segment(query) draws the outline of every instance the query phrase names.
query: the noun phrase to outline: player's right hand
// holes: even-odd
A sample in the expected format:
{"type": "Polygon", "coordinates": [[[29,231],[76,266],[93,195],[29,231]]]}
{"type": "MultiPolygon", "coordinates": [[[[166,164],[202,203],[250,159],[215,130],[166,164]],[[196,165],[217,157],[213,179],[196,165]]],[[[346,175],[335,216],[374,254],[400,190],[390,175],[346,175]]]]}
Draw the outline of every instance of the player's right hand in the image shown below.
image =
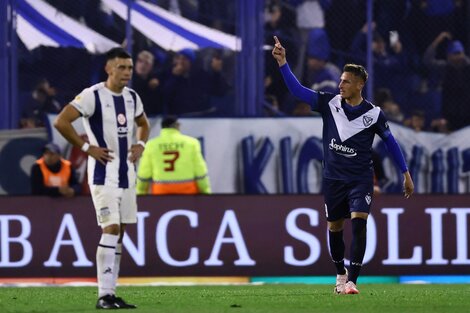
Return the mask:
{"type": "Polygon", "coordinates": [[[88,149],[87,153],[94,158],[99,162],[104,165],[108,162],[112,161],[114,157],[110,154],[114,152],[108,148],[104,148],[90,145],[89,149],[88,149]]]}
{"type": "Polygon", "coordinates": [[[272,52],[273,57],[275,58],[279,65],[280,66],[284,65],[287,61],[286,60],[286,53],[285,49],[281,44],[277,36],[274,36],[275,44],[273,49],[272,52]]]}

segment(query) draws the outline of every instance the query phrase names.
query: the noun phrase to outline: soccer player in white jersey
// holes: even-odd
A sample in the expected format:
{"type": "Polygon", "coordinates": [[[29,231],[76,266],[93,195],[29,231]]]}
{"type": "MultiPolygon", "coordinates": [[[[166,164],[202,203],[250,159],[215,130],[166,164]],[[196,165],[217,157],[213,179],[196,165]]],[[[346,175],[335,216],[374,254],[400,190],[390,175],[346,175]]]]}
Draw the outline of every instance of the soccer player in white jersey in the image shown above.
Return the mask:
{"type": "Polygon", "coordinates": [[[149,134],[149,123],[144,111],[142,102],[136,92],[126,86],[132,77],[133,65],[131,56],[122,48],[114,48],[107,52],[105,70],[108,76],[107,80],[85,89],[69,104],[65,107],[55,120],[54,125],[61,134],[73,145],[79,147],[88,154],[88,178],[98,224],[103,230],[96,254],[98,289],[98,300],[95,308],[102,309],[136,308],[136,306],[125,302],[122,298],[116,296],[116,284],[119,272],[122,247],[122,239],[127,224],[136,223],[137,206],[136,195],[136,181],[135,164],[143,153],[149,134]],[[85,142],[77,133],[71,123],[81,116],[90,142],[85,142]],[[137,139],[132,138],[135,132],[137,139]],[[134,132],[135,124],[138,128],[134,132]]]}
{"type": "Polygon", "coordinates": [[[366,246],[366,224],[370,209],[373,192],[372,146],[375,134],[379,135],[386,144],[394,159],[404,175],[404,194],[407,199],[411,196],[414,190],[414,185],[401,151],[388,126],[387,120],[380,109],[362,97],[362,90],[367,79],[367,72],[361,65],[349,64],[345,65],[339,83],[339,95],[314,91],[301,85],[292,73],[287,63],[285,50],[278,39],[274,36],[275,44],[272,54],[277,61],[286,84],[291,93],[305,102],[310,104],[311,109],[320,113],[323,121],[323,148],[324,152],[323,187],[326,215],[329,233],[329,248],[337,273],[336,285],[334,291],[339,294],[359,294],[356,284],[361,268],[366,246]],[[344,265],[344,255],[345,245],[343,239],[343,226],[346,218],[351,218],[352,232],[352,240],[350,250],[350,263],[349,272],[344,265]]]}

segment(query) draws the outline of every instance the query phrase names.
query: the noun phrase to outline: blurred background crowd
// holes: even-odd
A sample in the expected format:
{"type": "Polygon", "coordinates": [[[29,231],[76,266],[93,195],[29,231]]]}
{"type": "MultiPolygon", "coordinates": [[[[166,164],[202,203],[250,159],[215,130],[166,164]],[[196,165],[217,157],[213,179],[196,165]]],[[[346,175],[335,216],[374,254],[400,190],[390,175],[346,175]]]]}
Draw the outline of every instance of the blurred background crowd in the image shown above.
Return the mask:
{"type": "MultiPolygon", "coordinates": [[[[460,129],[470,124],[470,61],[467,55],[470,35],[469,17],[470,11],[467,0],[374,0],[372,23],[366,24],[367,0],[266,0],[264,7],[264,83],[263,116],[312,116],[307,104],[293,99],[287,91],[271,54],[275,34],[286,48],[290,66],[303,85],[321,91],[336,92],[342,67],[349,62],[367,66],[367,35],[372,37],[371,93],[365,96],[382,108],[391,121],[408,126],[417,131],[448,132],[460,129]]],[[[131,50],[135,66],[132,86],[141,96],[148,115],[176,114],[180,116],[205,116],[228,117],[237,116],[236,53],[228,49],[210,48],[196,50],[188,48],[175,51],[168,51],[154,43],[138,31],[133,31],[131,50]]],[[[75,48],[40,47],[30,51],[18,40],[18,102],[21,107],[19,128],[43,127],[47,113],[56,113],[85,87],[104,80],[103,56],[75,48]]],[[[237,0],[147,0],[151,3],[183,17],[229,34],[237,35],[240,27],[236,8],[237,0]]],[[[71,1],[59,0],[46,0],[53,7],[106,37],[126,47],[126,22],[100,1],[92,0],[71,1]]]]}

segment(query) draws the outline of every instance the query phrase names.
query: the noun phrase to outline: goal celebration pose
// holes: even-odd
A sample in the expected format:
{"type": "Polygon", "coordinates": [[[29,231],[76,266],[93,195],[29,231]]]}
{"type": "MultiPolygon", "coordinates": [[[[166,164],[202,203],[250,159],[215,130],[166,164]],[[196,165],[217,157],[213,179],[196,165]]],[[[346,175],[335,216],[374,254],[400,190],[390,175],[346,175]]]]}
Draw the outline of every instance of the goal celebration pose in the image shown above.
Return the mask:
{"type": "Polygon", "coordinates": [[[368,78],[368,74],[363,66],[354,64],[346,64],[340,77],[339,94],[334,94],[314,91],[301,85],[291,71],[287,62],[285,49],[275,35],[275,45],[271,53],[278,63],[281,73],[290,92],[296,97],[309,104],[312,110],[320,113],[323,121],[323,148],[324,152],[323,171],[323,189],[325,201],[325,208],[329,234],[329,249],[337,272],[336,285],[334,291],[339,294],[359,294],[356,283],[361,269],[366,247],[366,225],[371,205],[373,188],[372,145],[376,133],[386,144],[395,161],[400,168],[404,176],[404,194],[407,199],[411,196],[414,190],[414,185],[401,151],[389,128],[386,118],[380,108],[375,106],[362,97],[362,90],[368,78]],[[350,218],[352,226],[352,241],[350,249],[350,266],[348,271],[344,264],[345,245],[343,239],[343,226],[346,218],[350,218]]]}

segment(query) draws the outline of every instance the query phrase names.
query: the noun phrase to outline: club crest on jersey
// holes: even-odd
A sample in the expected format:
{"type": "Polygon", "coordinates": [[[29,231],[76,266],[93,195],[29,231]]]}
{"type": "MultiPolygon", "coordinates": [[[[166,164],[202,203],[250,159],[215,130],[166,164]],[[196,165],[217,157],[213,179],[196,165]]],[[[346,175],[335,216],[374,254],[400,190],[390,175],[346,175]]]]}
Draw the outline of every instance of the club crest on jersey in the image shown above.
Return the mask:
{"type": "Polygon", "coordinates": [[[369,127],[372,123],[373,122],[373,118],[367,115],[364,115],[363,118],[363,123],[365,127],[369,127]]]}
{"type": "Polygon", "coordinates": [[[365,200],[368,205],[372,204],[371,203],[371,201],[372,199],[370,194],[368,194],[365,196],[365,200]]]}
{"type": "Polygon", "coordinates": [[[117,120],[120,125],[124,125],[126,122],[126,118],[124,114],[120,113],[119,115],[118,113],[117,120]]]}

